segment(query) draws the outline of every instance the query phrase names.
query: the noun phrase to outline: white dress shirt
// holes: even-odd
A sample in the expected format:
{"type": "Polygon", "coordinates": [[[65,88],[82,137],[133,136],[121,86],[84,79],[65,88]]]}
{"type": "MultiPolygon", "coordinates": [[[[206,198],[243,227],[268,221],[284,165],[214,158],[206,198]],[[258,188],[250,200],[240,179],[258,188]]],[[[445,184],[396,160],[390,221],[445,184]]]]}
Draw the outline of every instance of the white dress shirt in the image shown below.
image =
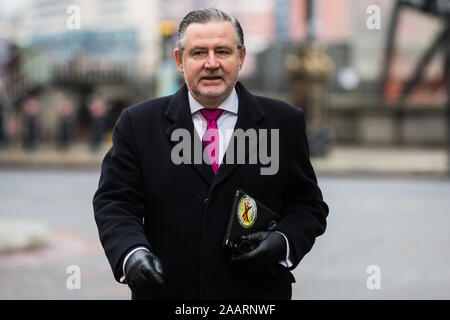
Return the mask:
{"type": "MultiPolygon", "coordinates": [[[[238,111],[239,101],[235,88],[232,92],[218,108],[224,111],[222,114],[217,120],[217,124],[219,135],[219,167],[222,162],[223,157],[234,130],[238,116],[238,111]]],[[[191,95],[190,91],[188,91],[188,96],[190,109],[194,126],[201,141],[207,127],[207,121],[201,114],[200,110],[205,108],[191,95]]],[[[280,264],[286,267],[292,266],[293,264],[289,258],[290,250],[288,239],[283,233],[278,232],[283,235],[286,241],[287,249],[286,260],[280,261],[280,264]]],[[[149,251],[148,248],[142,247],[137,247],[128,253],[123,262],[123,275],[119,280],[124,283],[125,277],[125,265],[131,254],[140,249],[143,249],[149,251]]]]}
{"type": "MultiPolygon", "coordinates": [[[[222,104],[217,108],[223,110],[222,115],[217,120],[217,124],[219,136],[219,167],[222,162],[222,160],[229,142],[234,131],[238,116],[238,97],[234,88],[232,92],[222,104]]],[[[207,121],[200,112],[204,108],[198,101],[194,99],[189,90],[188,93],[190,109],[194,126],[201,141],[207,127],[207,121]]]]}

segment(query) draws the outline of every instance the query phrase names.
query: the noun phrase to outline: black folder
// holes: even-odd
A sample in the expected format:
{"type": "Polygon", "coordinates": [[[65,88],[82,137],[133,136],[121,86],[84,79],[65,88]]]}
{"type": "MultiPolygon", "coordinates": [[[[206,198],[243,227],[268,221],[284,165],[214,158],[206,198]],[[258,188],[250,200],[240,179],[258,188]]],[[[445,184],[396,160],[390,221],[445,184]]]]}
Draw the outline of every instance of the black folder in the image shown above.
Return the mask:
{"type": "Polygon", "coordinates": [[[253,244],[248,241],[240,241],[239,238],[244,235],[260,231],[271,231],[281,219],[280,215],[273,211],[241,189],[238,188],[235,192],[233,203],[231,210],[228,226],[225,235],[223,245],[225,249],[234,254],[241,254],[253,250],[253,244]]]}

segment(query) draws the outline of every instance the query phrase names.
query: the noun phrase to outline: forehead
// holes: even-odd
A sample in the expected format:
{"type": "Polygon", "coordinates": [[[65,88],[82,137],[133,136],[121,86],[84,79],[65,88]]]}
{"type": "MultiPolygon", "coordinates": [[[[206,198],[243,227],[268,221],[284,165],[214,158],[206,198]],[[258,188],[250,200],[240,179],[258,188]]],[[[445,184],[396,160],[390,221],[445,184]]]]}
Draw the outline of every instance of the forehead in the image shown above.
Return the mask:
{"type": "Polygon", "coordinates": [[[185,47],[202,46],[228,45],[229,46],[237,45],[235,37],[235,31],[232,23],[228,21],[212,21],[205,23],[193,23],[188,26],[185,33],[185,47]]]}

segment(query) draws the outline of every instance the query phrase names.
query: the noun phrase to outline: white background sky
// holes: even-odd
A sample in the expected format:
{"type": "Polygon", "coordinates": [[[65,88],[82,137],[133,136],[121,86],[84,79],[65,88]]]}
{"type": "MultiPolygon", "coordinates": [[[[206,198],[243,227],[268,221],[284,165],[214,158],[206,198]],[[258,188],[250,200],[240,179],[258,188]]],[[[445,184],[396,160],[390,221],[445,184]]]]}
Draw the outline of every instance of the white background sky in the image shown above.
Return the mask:
{"type": "Polygon", "coordinates": [[[0,18],[8,17],[9,16],[19,10],[23,8],[28,0],[0,0],[0,18]]]}

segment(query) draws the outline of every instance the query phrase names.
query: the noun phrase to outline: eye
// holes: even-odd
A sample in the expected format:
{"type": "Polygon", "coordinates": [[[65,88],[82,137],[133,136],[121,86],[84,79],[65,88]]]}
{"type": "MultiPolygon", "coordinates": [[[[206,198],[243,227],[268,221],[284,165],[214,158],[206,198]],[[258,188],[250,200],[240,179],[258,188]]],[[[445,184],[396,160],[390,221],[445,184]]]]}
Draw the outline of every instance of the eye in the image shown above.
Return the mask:
{"type": "Polygon", "coordinates": [[[199,51],[194,51],[193,54],[193,56],[198,57],[206,55],[206,52],[205,51],[197,50],[199,51]]]}
{"type": "Polygon", "coordinates": [[[220,50],[219,50],[216,52],[218,56],[223,56],[221,57],[229,55],[230,53],[228,50],[222,49],[220,50]]]}

